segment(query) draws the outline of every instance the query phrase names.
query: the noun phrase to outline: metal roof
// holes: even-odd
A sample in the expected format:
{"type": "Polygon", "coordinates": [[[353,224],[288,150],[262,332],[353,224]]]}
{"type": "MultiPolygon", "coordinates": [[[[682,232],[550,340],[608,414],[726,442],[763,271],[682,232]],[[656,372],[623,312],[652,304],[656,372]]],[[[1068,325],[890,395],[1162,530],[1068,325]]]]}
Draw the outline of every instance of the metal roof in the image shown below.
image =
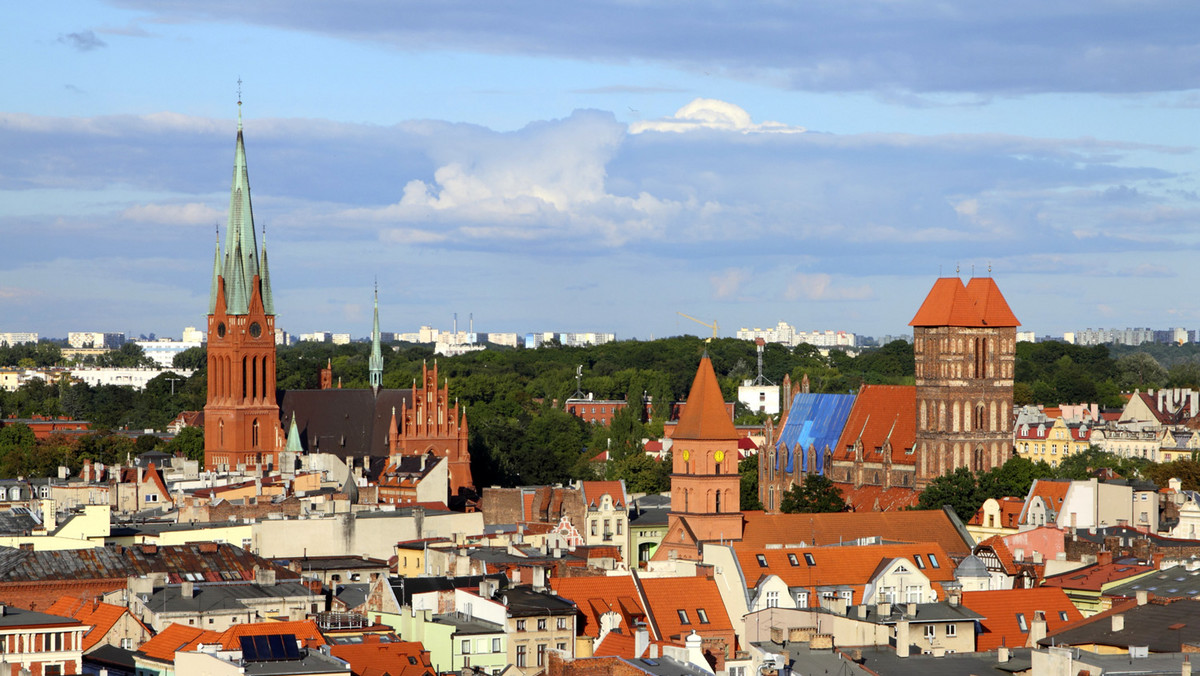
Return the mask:
{"type": "Polygon", "coordinates": [[[791,472],[795,471],[795,449],[800,448],[800,469],[806,473],[823,473],[824,449],[835,447],[851,412],[855,398],[853,394],[824,394],[803,393],[795,395],[784,426],[780,431],[776,447],[780,451],[776,460],[776,469],[791,472]],[[807,449],[816,447],[816,468],[808,467],[807,449]]]}

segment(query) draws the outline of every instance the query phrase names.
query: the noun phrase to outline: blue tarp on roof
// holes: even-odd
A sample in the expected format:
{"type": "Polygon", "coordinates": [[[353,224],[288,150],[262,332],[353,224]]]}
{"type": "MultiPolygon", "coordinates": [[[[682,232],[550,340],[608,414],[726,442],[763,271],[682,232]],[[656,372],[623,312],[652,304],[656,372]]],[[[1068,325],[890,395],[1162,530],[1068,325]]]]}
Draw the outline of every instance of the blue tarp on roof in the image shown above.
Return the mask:
{"type": "Polygon", "coordinates": [[[801,472],[822,474],[825,448],[834,449],[852,409],[855,394],[824,394],[802,393],[795,396],[788,414],[786,422],[779,435],[777,443],[776,469],[790,473],[794,471],[798,452],[801,472]],[[811,445],[816,448],[816,468],[809,468],[807,452],[811,445]]]}

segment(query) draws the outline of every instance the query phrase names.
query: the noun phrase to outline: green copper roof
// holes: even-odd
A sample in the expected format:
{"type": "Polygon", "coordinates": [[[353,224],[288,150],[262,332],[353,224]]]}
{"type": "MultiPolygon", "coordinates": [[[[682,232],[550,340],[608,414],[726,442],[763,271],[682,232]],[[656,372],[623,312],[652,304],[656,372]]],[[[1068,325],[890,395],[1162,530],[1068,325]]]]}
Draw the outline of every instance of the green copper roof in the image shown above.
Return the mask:
{"type": "Polygon", "coordinates": [[[264,229],[264,241],[261,253],[261,268],[260,277],[262,301],[263,302],[265,314],[270,315],[274,315],[273,296],[271,289],[268,267],[265,227],[264,229]]]}
{"type": "Polygon", "coordinates": [[[296,422],[295,414],[293,413],[291,422],[289,428],[286,446],[286,451],[293,452],[302,452],[302,449],[298,429],[296,422]]]}
{"type": "Polygon", "coordinates": [[[375,293],[374,306],[374,320],[372,332],[372,344],[371,353],[369,359],[369,378],[372,389],[377,391],[381,387],[383,367],[383,363],[381,349],[381,335],[379,322],[378,299],[378,291],[376,287],[375,293]]]}
{"type": "Polygon", "coordinates": [[[220,242],[218,233],[215,249],[213,271],[210,292],[209,314],[213,314],[216,310],[217,298],[219,290],[219,277],[221,273],[220,258],[220,242]]]}
{"type": "Polygon", "coordinates": [[[242,131],[239,124],[236,142],[235,159],[225,244],[224,264],[222,274],[225,281],[227,313],[237,315],[247,313],[253,289],[253,277],[259,274],[259,262],[253,222],[248,175],[242,131]]]}

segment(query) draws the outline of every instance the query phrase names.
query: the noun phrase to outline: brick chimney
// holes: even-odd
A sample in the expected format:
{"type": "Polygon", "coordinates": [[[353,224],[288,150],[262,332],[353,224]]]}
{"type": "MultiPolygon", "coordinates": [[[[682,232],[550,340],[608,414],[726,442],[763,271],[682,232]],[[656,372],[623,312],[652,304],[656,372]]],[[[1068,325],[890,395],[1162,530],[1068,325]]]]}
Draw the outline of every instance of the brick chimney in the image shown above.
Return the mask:
{"type": "Polygon", "coordinates": [[[1111,629],[1113,633],[1124,631],[1125,626],[1123,613],[1118,613],[1111,616],[1111,629]]]}
{"type": "Polygon", "coordinates": [[[1097,565],[1107,565],[1113,562],[1113,552],[1109,550],[1100,551],[1097,555],[1097,565]]]}
{"type": "Polygon", "coordinates": [[[1039,641],[1045,638],[1047,634],[1047,623],[1044,611],[1040,610],[1036,610],[1031,624],[1028,638],[1027,647],[1036,647],[1039,641]]]}
{"type": "Polygon", "coordinates": [[[896,651],[897,657],[906,658],[909,656],[910,648],[910,629],[908,620],[897,622],[896,629],[896,651]]]}

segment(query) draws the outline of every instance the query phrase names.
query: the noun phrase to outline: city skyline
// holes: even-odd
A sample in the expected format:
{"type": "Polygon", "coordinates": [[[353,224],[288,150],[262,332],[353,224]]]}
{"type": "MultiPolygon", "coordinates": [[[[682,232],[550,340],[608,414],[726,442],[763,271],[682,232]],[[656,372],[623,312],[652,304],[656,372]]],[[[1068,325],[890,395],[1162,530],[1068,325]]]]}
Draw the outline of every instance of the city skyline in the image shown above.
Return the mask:
{"type": "Polygon", "coordinates": [[[393,328],[444,323],[473,310],[478,331],[613,331],[621,338],[707,333],[677,312],[720,323],[722,335],[777,322],[870,335],[901,334],[937,276],[994,276],[1025,328],[1043,336],[1095,326],[1196,326],[1200,304],[1178,291],[1192,283],[1189,255],[1197,245],[1194,111],[1200,105],[1195,26],[1200,7],[1105,2],[1076,9],[931,3],[690,8],[686,17],[662,5],[483,6],[456,12],[435,4],[363,2],[329,14],[325,3],[72,2],[53,7],[23,6],[0,31],[13,73],[0,120],[0,226],[9,254],[0,265],[0,330],[60,335],[79,329],[172,333],[203,324],[215,226],[224,231],[240,84],[256,222],[266,227],[280,325],[295,333],[369,326],[372,284],[379,277],[381,318],[393,328]]]}

